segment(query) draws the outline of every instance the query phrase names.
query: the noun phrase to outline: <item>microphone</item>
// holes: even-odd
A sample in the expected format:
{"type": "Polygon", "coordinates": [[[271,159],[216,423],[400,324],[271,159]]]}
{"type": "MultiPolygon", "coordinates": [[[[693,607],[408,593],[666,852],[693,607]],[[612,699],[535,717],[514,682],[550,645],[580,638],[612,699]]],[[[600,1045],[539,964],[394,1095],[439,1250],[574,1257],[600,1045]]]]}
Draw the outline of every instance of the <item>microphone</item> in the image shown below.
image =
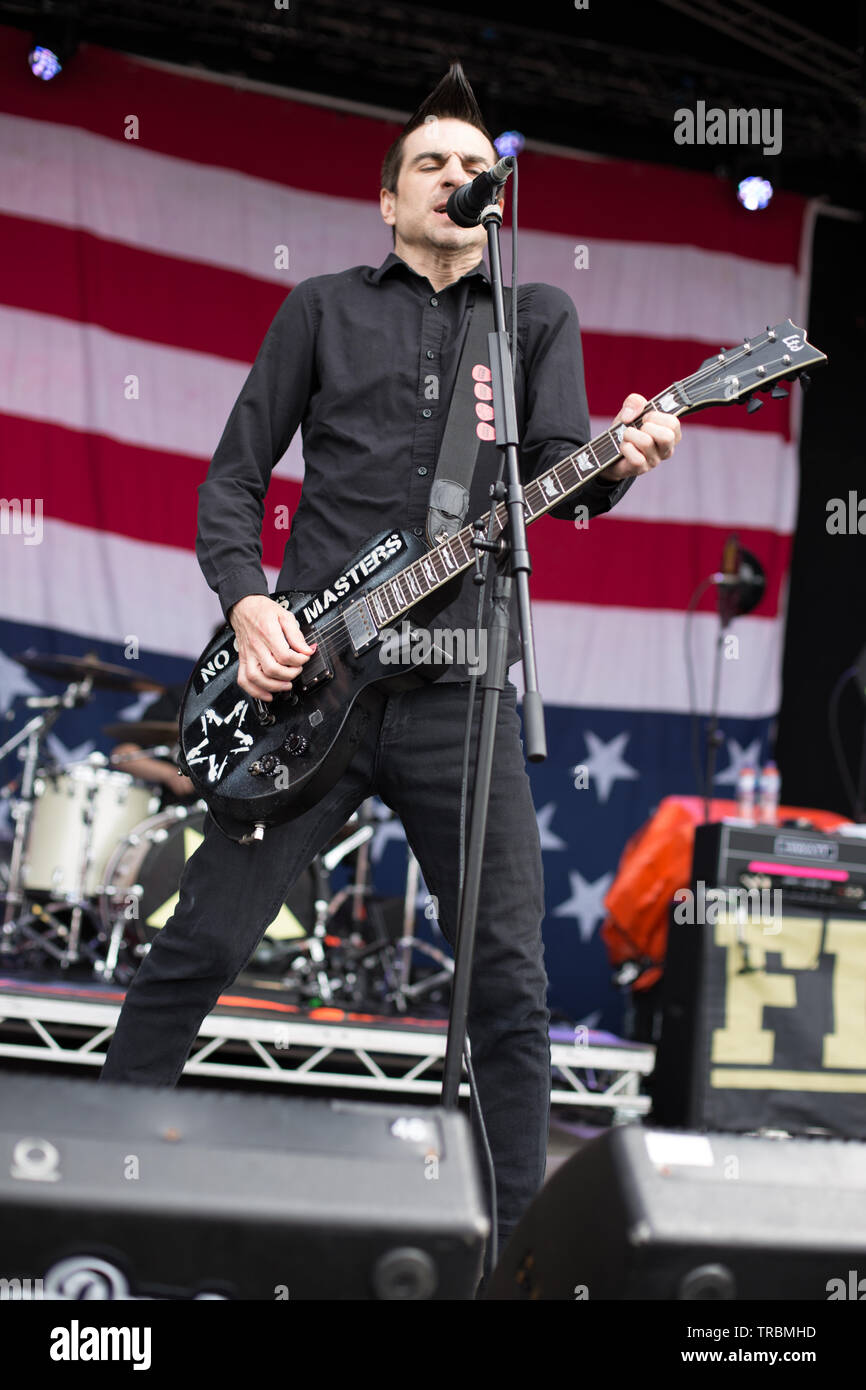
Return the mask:
{"type": "Polygon", "coordinates": [[[504,185],[515,166],[516,161],[514,156],[506,156],[498,161],[492,168],[479,174],[470,182],[455,190],[447,200],[446,212],[450,219],[460,226],[466,228],[478,225],[482,210],[496,199],[496,195],[504,185]]]}
{"type": "Polygon", "coordinates": [[[717,606],[723,629],[735,618],[750,612],[761,600],[766,584],[765,573],[759,560],[750,552],[740,546],[736,533],[727,538],[724,546],[721,571],[711,576],[717,587],[717,606]]]}

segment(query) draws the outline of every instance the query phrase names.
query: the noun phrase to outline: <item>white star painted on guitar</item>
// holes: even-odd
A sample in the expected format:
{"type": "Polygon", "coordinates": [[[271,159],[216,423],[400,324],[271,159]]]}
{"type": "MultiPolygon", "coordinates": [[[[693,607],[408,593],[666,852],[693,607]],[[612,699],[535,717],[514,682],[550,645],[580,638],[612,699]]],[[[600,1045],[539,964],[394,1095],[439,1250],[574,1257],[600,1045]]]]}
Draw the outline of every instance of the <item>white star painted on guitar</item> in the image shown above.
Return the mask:
{"type": "Polygon", "coordinates": [[[221,777],[227,762],[227,755],[223,760],[218,769],[216,767],[216,758],[214,754],[210,754],[209,760],[208,780],[213,783],[221,777]]]}
{"type": "Polygon", "coordinates": [[[253,735],[244,733],[240,728],[236,728],[233,732],[234,739],[239,741],[242,746],[229,750],[233,753],[241,752],[250,747],[253,742],[253,735]]]}

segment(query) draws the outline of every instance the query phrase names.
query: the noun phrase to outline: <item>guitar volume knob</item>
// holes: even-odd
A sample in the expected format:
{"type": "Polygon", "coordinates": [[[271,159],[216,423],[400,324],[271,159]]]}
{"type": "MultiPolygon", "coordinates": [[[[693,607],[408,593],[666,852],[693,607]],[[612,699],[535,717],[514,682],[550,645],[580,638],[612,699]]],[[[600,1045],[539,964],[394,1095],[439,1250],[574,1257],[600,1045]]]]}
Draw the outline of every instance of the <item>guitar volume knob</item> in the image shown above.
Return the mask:
{"type": "Polygon", "coordinates": [[[288,755],[293,757],[300,756],[306,752],[309,746],[309,740],[304,736],[297,733],[293,733],[288,736],[283,746],[285,751],[288,755]]]}
{"type": "Polygon", "coordinates": [[[273,773],[277,767],[279,761],[276,755],[272,753],[268,753],[263,756],[252,764],[249,770],[251,774],[256,776],[263,775],[269,775],[273,773]]]}

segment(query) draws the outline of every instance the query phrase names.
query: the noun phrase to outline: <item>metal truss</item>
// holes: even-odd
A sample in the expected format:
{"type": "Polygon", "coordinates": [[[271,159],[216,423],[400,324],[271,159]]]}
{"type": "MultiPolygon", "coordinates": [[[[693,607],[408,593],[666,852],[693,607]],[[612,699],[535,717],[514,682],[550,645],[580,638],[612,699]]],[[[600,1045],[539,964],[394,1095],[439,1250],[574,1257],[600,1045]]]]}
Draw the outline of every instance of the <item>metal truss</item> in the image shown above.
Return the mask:
{"type": "MultiPolygon", "coordinates": [[[[582,37],[577,24],[573,35],[450,11],[444,24],[441,8],[390,0],[320,0],[312,4],[227,0],[138,0],[134,6],[119,7],[114,0],[52,0],[52,13],[76,15],[81,38],[164,60],[238,74],[286,86],[338,92],[346,82],[388,89],[390,103],[402,120],[417,103],[419,92],[437,80],[455,54],[471,54],[471,79],[486,104],[505,98],[516,119],[528,111],[554,110],[565,126],[580,130],[589,116],[635,128],[669,128],[674,107],[698,94],[719,107],[741,107],[750,92],[760,89],[761,106],[784,107],[787,136],[807,156],[818,158],[829,148],[863,152],[864,133],[853,115],[862,104],[853,53],[793,22],[772,16],[752,0],[664,0],[670,7],[799,72],[788,79],[771,70],[749,73],[676,51],[676,28],[670,24],[658,34],[656,51],[582,37]]],[[[23,26],[37,21],[42,0],[0,0],[0,19],[23,26]]]]}
{"type": "MultiPolygon", "coordinates": [[[[192,1077],[218,1077],[238,1082],[265,1082],[295,1087],[359,1090],[381,1095],[438,1096],[446,1042],[444,1029],[429,1032],[395,1022],[344,1025],[299,1018],[282,1019],[250,1017],[221,1010],[205,1018],[183,1074],[192,1077]]],[[[6,986],[0,993],[0,1057],[101,1068],[119,1013],[119,1005],[92,1000],[57,999],[6,986]]],[[[640,1092],[641,1079],[651,1073],[655,1060],[652,1046],[625,1043],[575,1045],[553,1041],[551,1047],[553,1076],[552,1105],[607,1111],[617,1123],[647,1115],[651,1099],[640,1092]]],[[[468,1097],[468,1084],[462,1084],[460,1095],[468,1097]]]]}
{"type": "Polygon", "coordinates": [[[813,81],[819,80],[854,101],[863,101],[861,70],[854,53],[833,41],[791,19],[783,13],[772,12],[754,0],[661,0],[664,4],[749,46],[806,75],[813,81]]]}

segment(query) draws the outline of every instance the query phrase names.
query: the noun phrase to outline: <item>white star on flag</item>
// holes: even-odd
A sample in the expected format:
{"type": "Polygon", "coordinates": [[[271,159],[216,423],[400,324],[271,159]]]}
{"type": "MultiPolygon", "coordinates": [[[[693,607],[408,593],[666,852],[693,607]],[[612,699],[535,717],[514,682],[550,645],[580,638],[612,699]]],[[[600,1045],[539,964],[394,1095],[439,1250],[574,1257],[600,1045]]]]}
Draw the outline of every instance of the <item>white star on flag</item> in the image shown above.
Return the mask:
{"type": "Polygon", "coordinates": [[[757,738],[744,748],[734,739],[726,739],[728,753],[730,760],[730,766],[715,774],[714,782],[723,785],[736,785],[740,771],[747,766],[757,770],[760,760],[761,739],[757,738]]]}
{"type": "Polygon", "coordinates": [[[118,711],[116,722],[123,721],[130,721],[137,722],[146,719],[146,710],[161,697],[158,692],[146,691],[139,694],[135,700],[118,711]]]}
{"type": "MultiPolygon", "coordinates": [[[[594,786],[600,802],[607,803],[613,784],[618,780],[636,780],[639,776],[638,771],[624,761],[622,754],[631,732],[626,731],[618,735],[608,742],[602,740],[591,731],[585,731],[584,736],[589,755],[581,766],[585,767],[589,775],[590,785],[594,786]]],[[[578,766],[570,770],[572,776],[577,776],[578,766]]]]}
{"type": "Polygon", "coordinates": [[[550,827],[550,823],[556,810],[556,803],[550,802],[541,809],[536,811],[536,816],[540,838],[540,846],[542,851],[567,849],[566,841],[553,832],[550,827]]]}
{"type": "Polygon", "coordinates": [[[571,897],[555,908],[552,915],[556,917],[573,916],[578,922],[582,943],[586,944],[593,938],[597,922],[607,915],[603,900],[612,883],[614,875],[610,872],[593,882],[586,881],[578,871],[568,871],[571,888],[571,897]]]}
{"type": "Polygon", "coordinates": [[[92,738],[74,748],[67,748],[55,734],[49,733],[46,740],[47,747],[60,764],[78,763],[84,760],[94,750],[95,742],[92,738]]]}
{"type": "Polygon", "coordinates": [[[43,693],[40,687],[33,681],[24,667],[0,651],[0,714],[6,713],[17,696],[39,695],[43,693]]]}

